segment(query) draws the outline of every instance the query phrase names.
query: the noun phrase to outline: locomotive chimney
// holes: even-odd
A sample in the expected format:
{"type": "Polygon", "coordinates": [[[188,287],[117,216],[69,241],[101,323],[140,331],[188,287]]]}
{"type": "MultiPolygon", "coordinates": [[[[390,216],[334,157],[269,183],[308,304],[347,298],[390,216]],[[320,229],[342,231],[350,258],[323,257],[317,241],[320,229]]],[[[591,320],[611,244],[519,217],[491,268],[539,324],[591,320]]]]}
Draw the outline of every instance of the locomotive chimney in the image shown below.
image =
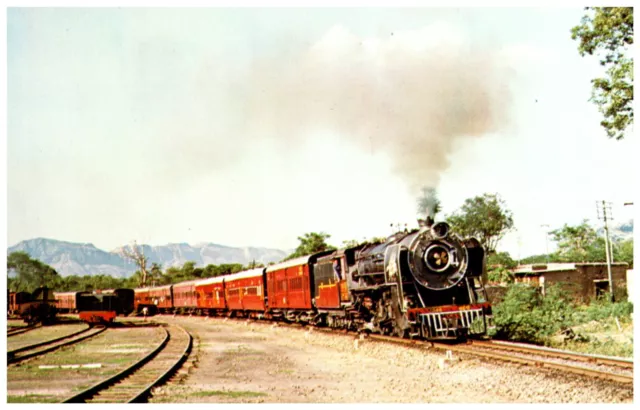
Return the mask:
{"type": "Polygon", "coordinates": [[[434,219],[429,215],[428,215],[425,222],[425,226],[429,228],[434,224],[434,219]]]}
{"type": "Polygon", "coordinates": [[[427,215],[426,219],[418,219],[418,223],[420,228],[427,227],[425,228],[430,228],[434,223],[434,219],[429,215],[427,215]]]}

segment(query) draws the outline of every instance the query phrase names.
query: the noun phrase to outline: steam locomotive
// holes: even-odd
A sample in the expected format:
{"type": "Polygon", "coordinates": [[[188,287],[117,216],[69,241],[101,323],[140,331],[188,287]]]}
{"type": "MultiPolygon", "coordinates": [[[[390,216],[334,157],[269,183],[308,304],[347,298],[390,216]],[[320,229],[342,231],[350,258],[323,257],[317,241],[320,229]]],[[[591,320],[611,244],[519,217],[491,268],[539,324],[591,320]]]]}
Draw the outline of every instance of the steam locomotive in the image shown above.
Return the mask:
{"type": "Polygon", "coordinates": [[[486,333],[489,327],[493,326],[491,306],[488,300],[482,279],[485,267],[484,249],[475,238],[463,239],[451,232],[448,224],[441,222],[435,224],[428,218],[420,228],[411,232],[400,232],[390,237],[383,243],[367,245],[350,251],[354,253],[352,264],[346,257],[350,289],[357,315],[358,326],[369,331],[404,336],[417,336],[428,339],[456,339],[486,333]]]}
{"type": "Polygon", "coordinates": [[[344,249],[316,253],[259,269],[255,269],[225,276],[156,287],[135,289],[134,309],[151,313],[188,313],[248,317],[299,322],[328,327],[409,337],[418,337],[432,340],[461,339],[471,336],[484,336],[493,324],[491,307],[482,280],[485,267],[484,249],[475,238],[459,238],[445,222],[435,223],[428,217],[418,229],[396,233],[380,243],[367,243],[344,249]]]}

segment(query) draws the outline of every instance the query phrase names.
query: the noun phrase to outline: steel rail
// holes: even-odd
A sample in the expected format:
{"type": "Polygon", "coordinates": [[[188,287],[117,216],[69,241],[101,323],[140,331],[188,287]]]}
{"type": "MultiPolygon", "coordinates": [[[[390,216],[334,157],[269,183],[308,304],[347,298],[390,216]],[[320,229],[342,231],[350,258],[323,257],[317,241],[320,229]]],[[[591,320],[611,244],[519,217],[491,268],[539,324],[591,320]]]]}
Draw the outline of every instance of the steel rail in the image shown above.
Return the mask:
{"type": "Polygon", "coordinates": [[[472,345],[494,350],[501,350],[513,352],[517,352],[577,361],[627,368],[633,369],[633,361],[628,359],[584,354],[562,350],[545,348],[534,346],[524,346],[520,344],[515,344],[503,342],[489,341],[477,341],[473,340],[472,345]]]}
{"type": "Polygon", "coordinates": [[[39,328],[43,325],[38,324],[36,325],[16,328],[14,329],[8,329],[7,332],[7,337],[9,337],[25,333],[31,330],[33,330],[37,328],[39,328]]]}
{"type": "Polygon", "coordinates": [[[66,336],[31,345],[8,352],[7,364],[14,364],[38,356],[51,352],[65,346],[71,345],[95,336],[107,330],[106,327],[91,327],[71,334],[66,336]],[[54,344],[53,346],[27,354],[16,357],[15,354],[20,353],[50,344],[54,344]],[[79,337],[74,337],[93,329],[97,330],[95,332],[79,337]],[[58,342],[70,338],[74,338],[63,343],[55,344],[58,342]]]}
{"type": "MultiPolygon", "coordinates": [[[[563,372],[576,374],[619,382],[625,384],[633,384],[633,377],[619,374],[564,364],[560,364],[545,360],[524,358],[503,353],[490,353],[478,351],[479,349],[470,347],[475,343],[480,345],[480,341],[472,341],[467,345],[454,345],[420,340],[408,339],[404,339],[396,337],[373,334],[369,334],[368,338],[375,341],[389,342],[399,344],[410,345],[416,347],[432,347],[441,350],[448,350],[480,357],[534,366],[539,368],[544,367],[563,371],[563,372]]],[[[309,326],[310,328],[335,335],[348,335],[353,332],[342,330],[309,326]]],[[[278,326],[296,328],[305,328],[300,323],[294,323],[276,322],[278,326]]],[[[625,360],[608,359],[614,360],[617,365],[621,367],[628,367],[628,362],[625,360]]],[[[603,365],[608,358],[597,357],[603,365]]],[[[538,349],[527,354],[539,354],[538,349]]],[[[240,322],[243,319],[228,319],[240,322]]],[[[587,356],[590,362],[593,357],[587,356]]],[[[632,361],[630,367],[634,367],[632,361]]],[[[256,320],[252,323],[259,323],[256,320]]],[[[581,357],[579,360],[585,361],[581,357]]],[[[531,346],[529,349],[534,350],[531,346]]]]}
{"type": "Polygon", "coordinates": [[[150,393],[153,388],[162,384],[172,376],[186,360],[191,352],[193,345],[193,339],[192,335],[183,328],[179,327],[188,337],[188,343],[179,359],[163,374],[144,388],[140,393],[128,401],[128,403],[139,403],[144,402],[150,393]]]}
{"type": "MultiPolygon", "coordinates": [[[[118,373],[62,401],[62,403],[86,403],[100,393],[105,391],[123,381],[130,376],[132,376],[139,370],[144,370],[143,366],[150,362],[160,354],[165,348],[171,339],[171,335],[165,326],[165,336],[154,350],[135,363],[118,373]]],[[[192,348],[192,337],[187,331],[180,327],[176,326],[188,336],[188,344],[180,356],[169,369],[164,372],[152,382],[144,385],[142,389],[134,391],[130,396],[120,402],[139,402],[144,400],[150,392],[152,388],[157,386],[169,378],[172,374],[187,358],[192,348]]]]}
{"type": "Polygon", "coordinates": [[[87,326],[86,328],[80,330],[64,336],[29,345],[16,349],[7,352],[8,356],[12,356],[18,353],[25,351],[34,349],[38,347],[57,342],[58,341],[66,339],[88,331],[91,329],[91,326],[87,326]]]}
{"type": "Polygon", "coordinates": [[[473,347],[473,343],[468,345],[453,345],[423,341],[404,339],[386,336],[376,335],[369,335],[369,338],[375,341],[392,342],[392,343],[410,345],[417,347],[432,347],[441,350],[446,350],[486,358],[532,366],[538,368],[547,368],[559,370],[566,373],[570,373],[614,381],[625,384],[633,384],[633,377],[614,373],[596,370],[578,366],[557,363],[546,360],[524,358],[522,357],[510,355],[509,352],[505,353],[493,353],[483,352],[473,347]]]}

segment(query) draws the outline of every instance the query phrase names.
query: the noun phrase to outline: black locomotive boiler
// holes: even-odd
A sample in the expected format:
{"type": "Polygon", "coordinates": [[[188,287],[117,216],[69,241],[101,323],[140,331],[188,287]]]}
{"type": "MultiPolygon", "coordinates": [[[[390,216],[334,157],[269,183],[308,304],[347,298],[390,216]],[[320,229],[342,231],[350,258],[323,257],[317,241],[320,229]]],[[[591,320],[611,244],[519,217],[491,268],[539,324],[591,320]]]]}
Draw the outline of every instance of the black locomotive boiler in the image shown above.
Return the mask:
{"type": "Polygon", "coordinates": [[[347,280],[360,330],[403,336],[419,337],[429,339],[458,339],[473,335],[486,335],[488,329],[493,325],[491,307],[485,291],[482,278],[485,267],[485,253],[480,243],[474,238],[462,238],[451,231],[449,225],[444,222],[434,223],[429,217],[419,229],[409,232],[399,232],[389,237],[384,243],[370,244],[353,249],[352,263],[348,267],[347,280]]]}

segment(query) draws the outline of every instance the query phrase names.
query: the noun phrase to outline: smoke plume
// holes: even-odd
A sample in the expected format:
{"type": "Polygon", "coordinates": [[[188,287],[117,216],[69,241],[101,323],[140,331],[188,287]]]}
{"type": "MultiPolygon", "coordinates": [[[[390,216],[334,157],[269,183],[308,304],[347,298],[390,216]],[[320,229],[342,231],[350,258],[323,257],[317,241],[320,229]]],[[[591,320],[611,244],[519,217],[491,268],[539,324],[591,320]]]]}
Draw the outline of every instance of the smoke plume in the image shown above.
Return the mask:
{"type": "Polygon", "coordinates": [[[441,209],[440,202],[437,196],[437,192],[435,188],[423,187],[417,201],[417,212],[419,216],[426,217],[430,217],[434,220],[436,215],[441,209]]]}
{"type": "Polygon", "coordinates": [[[508,100],[506,75],[495,52],[477,47],[446,25],[435,25],[418,31],[390,33],[385,39],[359,38],[342,27],[334,27],[322,39],[300,55],[280,58],[276,61],[261,61],[254,65],[246,104],[250,134],[287,140],[294,145],[312,131],[331,131],[359,146],[365,152],[382,151],[391,158],[395,169],[416,196],[422,187],[437,187],[442,172],[447,169],[458,141],[481,136],[498,131],[505,122],[508,100]]]}

